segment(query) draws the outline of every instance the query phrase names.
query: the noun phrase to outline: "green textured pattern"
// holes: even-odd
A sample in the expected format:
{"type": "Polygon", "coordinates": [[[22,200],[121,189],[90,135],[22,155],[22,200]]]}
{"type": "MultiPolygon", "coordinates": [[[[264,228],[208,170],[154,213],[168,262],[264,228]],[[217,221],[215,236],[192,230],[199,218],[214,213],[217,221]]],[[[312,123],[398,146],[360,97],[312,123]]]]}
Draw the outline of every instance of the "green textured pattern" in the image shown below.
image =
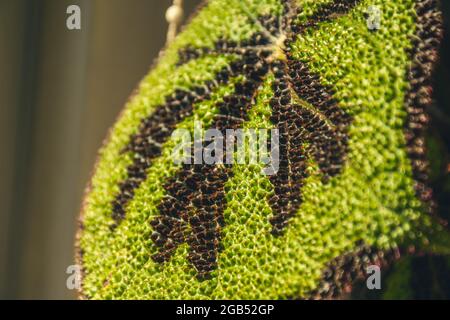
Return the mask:
{"type": "MultiPolygon", "coordinates": [[[[334,87],[341,107],[354,117],[350,130],[349,152],[343,172],[324,185],[313,161],[308,169],[312,173],[302,191],[304,199],[298,214],[291,220],[283,237],[271,236],[269,218],[273,213],[267,201],[273,191],[268,177],[262,175],[258,165],[234,165],[234,175],[226,184],[227,207],[224,213],[226,225],[222,232],[223,251],[219,253],[218,266],[211,280],[197,281],[193,267],[187,261],[187,245],[180,246],[171,260],[163,265],[156,264],[150,256],[158,251],[150,239],[152,231],[150,221],[159,214],[156,206],[164,195],[163,183],[178,170],[171,157],[171,152],[177,141],[169,140],[163,148],[163,153],[148,170],[148,177],[136,191],[135,198],[128,204],[126,218],[113,233],[108,227],[112,223],[111,202],[119,190],[118,183],[126,177],[126,168],[131,162],[131,155],[119,153],[138,129],[140,122],[176,88],[188,88],[214,77],[214,73],[229,62],[233,57],[206,57],[176,68],[177,50],[189,44],[196,46],[211,45],[220,36],[236,40],[244,39],[260,28],[252,23],[249,14],[278,13],[282,9],[277,0],[212,0],[199,13],[185,30],[166,51],[157,65],[142,82],[112,130],[107,144],[102,148],[83,212],[84,228],[81,233],[80,246],[83,251],[83,294],[94,299],[161,299],[190,298],[259,299],[303,297],[316,288],[326,264],[339,255],[353,250],[356,240],[381,249],[410,244],[423,247],[437,238],[440,251],[448,251],[448,235],[423,210],[414,193],[411,167],[406,151],[403,130],[406,113],[403,104],[407,84],[405,74],[410,62],[405,51],[410,45],[409,37],[415,32],[413,0],[397,0],[393,1],[367,0],[346,15],[309,32],[293,45],[295,57],[308,63],[311,69],[321,75],[324,83],[334,87]],[[382,28],[375,32],[368,31],[364,15],[369,5],[378,5],[383,12],[382,28]]],[[[259,92],[246,128],[271,128],[269,99],[272,95],[270,75],[259,92]]],[[[194,120],[200,120],[206,127],[216,112],[216,103],[232,89],[232,83],[216,90],[210,100],[196,105],[193,116],[184,120],[178,127],[192,130],[194,120]]],[[[299,19],[306,19],[319,4],[327,1],[298,1],[304,9],[299,19]]]]}

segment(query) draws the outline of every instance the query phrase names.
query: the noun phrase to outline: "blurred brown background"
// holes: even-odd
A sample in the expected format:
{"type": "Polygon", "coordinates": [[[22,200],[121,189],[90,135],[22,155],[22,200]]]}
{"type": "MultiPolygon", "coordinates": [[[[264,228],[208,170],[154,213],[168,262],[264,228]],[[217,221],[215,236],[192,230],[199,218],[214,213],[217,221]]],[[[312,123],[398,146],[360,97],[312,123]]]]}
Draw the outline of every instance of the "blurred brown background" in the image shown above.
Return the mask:
{"type": "MultiPolygon", "coordinates": [[[[66,289],[66,268],[73,263],[73,245],[76,217],[79,210],[83,191],[93,166],[98,148],[128,97],[154,61],[165,42],[167,27],[164,11],[172,4],[171,0],[0,0],[0,213],[0,298],[73,298],[75,293],[66,289]],[[66,27],[66,8],[73,3],[81,7],[82,30],[69,31],[66,27]]],[[[185,0],[186,17],[192,13],[200,0],[185,0]]]]}

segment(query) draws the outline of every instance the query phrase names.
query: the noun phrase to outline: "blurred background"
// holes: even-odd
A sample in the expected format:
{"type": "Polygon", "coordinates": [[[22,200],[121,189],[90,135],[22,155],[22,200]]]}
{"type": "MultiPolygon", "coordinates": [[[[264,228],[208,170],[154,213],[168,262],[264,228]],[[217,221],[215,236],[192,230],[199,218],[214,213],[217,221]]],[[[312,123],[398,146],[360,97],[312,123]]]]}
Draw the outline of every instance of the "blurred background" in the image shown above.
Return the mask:
{"type": "MultiPolygon", "coordinates": [[[[83,192],[94,164],[97,151],[119,112],[140,80],[147,72],[165,42],[167,27],[165,12],[173,0],[0,0],[0,236],[0,299],[75,299],[75,293],[66,288],[66,268],[73,264],[75,223],[80,207],[83,192]],[[80,5],[82,29],[69,31],[66,27],[66,8],[71,4],[80,5]]],[[[437,94],[440,105],[449,110],[450,69],[448,62],[450,48],[448,38],[443,49],[444,61],[438,73],[439,87],[437,94]]],[[[190,15],[201,0],[185,0],[185,17],[190,15]]],[[[449,1],[443,1],[448,13],[449,1]]]]}

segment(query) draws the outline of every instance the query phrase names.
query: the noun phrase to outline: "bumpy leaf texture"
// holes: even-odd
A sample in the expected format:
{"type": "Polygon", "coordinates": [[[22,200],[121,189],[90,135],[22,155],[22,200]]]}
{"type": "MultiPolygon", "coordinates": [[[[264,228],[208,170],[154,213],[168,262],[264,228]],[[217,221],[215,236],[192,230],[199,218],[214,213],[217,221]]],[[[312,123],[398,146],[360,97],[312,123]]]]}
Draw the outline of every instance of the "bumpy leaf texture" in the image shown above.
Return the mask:
{"type": "MultiPolygon", "coordinates": [[[[439,2],[434,0],[211,0],[206,3],[162,56],[125,107],[102,149],[84,203],[77,240],[77,259],[83,269],[81,298],[114,299],[224,298],[228,299],[333,298],[351,290],[354,281],[365,276],[369,264],[387,268],[402,256],[419,252],[446,253],[450,251],[450,239],[445,222],[437,216],[438,207],[429,184],[426,136],[433,99],[433,73],[439,58],[439,47],[443,32],[439,2]],[[273,176],[262,173],[263,164],[175,164],[171,153],[179,142],[173,134],[177,129],[194,130],[194,121],[225,134],[227,129],[252,128],[279,129],[279,170],[273,176]],[[379,25],[371,25],[373,10],[380,13],[379,25]]],[[[233,156],[234,151],[223,148],[223,156],[233,156]]]]}

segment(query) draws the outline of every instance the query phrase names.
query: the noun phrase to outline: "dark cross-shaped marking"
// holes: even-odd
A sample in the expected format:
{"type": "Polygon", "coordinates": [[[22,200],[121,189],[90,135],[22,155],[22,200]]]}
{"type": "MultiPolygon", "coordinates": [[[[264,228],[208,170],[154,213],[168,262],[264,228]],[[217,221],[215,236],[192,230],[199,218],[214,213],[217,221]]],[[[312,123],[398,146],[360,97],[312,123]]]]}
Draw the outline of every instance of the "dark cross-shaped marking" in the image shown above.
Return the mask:
{"type": "MultiPolygon", "coordinates": [[[[229,83],[229,79],[241,75],[244,80],[235,84],[233,93],[223,98],[218,106],[219,112],[214,118],[211,126],[225,134],[225,129],[238,129],[248,118],[248,112],[254,103],[258,88],[270,73],[275,77],[272,86],[274,95],[270,102],[272,109],[271,120],[280,133],[280,165],[278,173],[269,177],[275,192],[269,200],[274,215],[270,220],[273,236],[281,235],[290,218],[296,214],[302,201],[301,189],[308,174],[306,169],[308,157],[314,159],[323,175],[324,183],[341,171],[348,148],[347,129],[352,119],[339,106],[333,95],[333,89],[323,85],[319,75],[312,72],[306,63],[294,59],[290,51],[293,41],[308,30],[349,12],[360,0],[338,0],[319,6],[315,14],[302,23],[297,23],[298,10],[294,0],[283,1],[283,12],[279,17],[261,16],[254,22],[261,26],[263,31],[255,33],[251,38],[238,43],[223,39],[216,41],[214,48],[185,48],[179,52],[179,65],[208,54],[213,55],[233,54],[238,58],[217,73],[215,80],[208,81],[202,86],[193,87],[190,91],[178,90],[166,99],[166,103],[156,108],[154,113],[142,121],[139,132],[132,137],[124,152],[132,152],[135,161],[128,168],[128,178],[120,184],[120,191],[113,203],[113,217],[117,225],[125,216],[127,203],[133,198],[135,189],[146,179],[146,171],[162,151],[162,144],[168,140],[178,123],[193,113],[193,105],[210,98],[211,91],[218,86],[229,83]]],[[[189,244],[189,260],[197,271],[199,280],[208,278],[217,266],[217,257],[220,250],[221,230],[224,226],[223,212],[226,204],[224,186],[233,173],[231,164],[215,165],[184,165],[164,186],[166,193],[158,207],[160,213],[151,223],[154,230],[151,238],[159,250],[152,258],[159,263],[167,262],[181,243],[189,244]]],[[[226,149],[222,153],[226,158],[226,149]]]]}

